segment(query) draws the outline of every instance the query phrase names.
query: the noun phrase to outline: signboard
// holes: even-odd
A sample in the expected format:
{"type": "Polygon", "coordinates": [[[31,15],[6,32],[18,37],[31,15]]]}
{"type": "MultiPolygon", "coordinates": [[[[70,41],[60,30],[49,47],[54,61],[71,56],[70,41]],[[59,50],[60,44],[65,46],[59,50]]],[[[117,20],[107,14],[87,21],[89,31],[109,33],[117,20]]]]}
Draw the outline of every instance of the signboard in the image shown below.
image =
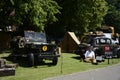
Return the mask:
{"type": "Polygon", "coordinates": [[[105,57],[108,58],[112,58],[112,52],[105,52],[105,57]]]}

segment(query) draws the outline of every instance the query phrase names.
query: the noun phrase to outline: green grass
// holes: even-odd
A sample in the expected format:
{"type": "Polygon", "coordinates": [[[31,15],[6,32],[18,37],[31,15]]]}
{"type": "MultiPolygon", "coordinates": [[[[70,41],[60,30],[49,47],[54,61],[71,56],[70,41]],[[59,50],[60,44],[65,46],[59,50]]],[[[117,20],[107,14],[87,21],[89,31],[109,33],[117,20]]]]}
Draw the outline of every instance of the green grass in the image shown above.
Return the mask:
{"type": "MultiPolygon", "coordinates": [[[[59,60],[57,65],[55,66],[49,65],[49,64],[37,66],[37,68],[33,67],[29,67],[19,66],[20,67],[16,68],[16,72],[15,76],[12,76],[0,77],[0,80],[43,80],[45,78],[57,76],[62,75],[69,74],[77,72],[79,72],[87,70],[99,68],[108,66],[119,63],[120,61],[119,59],[114,59],[110,60],[110,64],[109,65],[107,60],[105,60],[105,62],[100,63],[97,65],[93,65],[90,63],[80,62],[79,58],[80,57],[74,54],[64,53],[63,52],[62,57],[59,57],[59,60]]],[[[5,54],[0,54],[0,57],[4,57],[8,56],[8,53],[3,53],[5,54]]],[[[6,62],[10,63],[12,62],[8,61],[6,62]]],[[[49,61],[46,62],[49,63],[49,61]]]]}

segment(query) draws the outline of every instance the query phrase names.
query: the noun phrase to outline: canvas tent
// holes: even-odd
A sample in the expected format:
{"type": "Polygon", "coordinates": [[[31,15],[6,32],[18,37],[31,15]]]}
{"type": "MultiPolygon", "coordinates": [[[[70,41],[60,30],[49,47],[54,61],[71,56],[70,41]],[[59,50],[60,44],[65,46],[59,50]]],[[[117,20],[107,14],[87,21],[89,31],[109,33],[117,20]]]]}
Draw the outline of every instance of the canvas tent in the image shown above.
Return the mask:
{"type": "Polygon", "coordinates": [[[80,42],[76,36],[74,32],[67,32],[64,36],[63,40],[60,42],[60,45],[62,52],[74,52],[78,47],[80,43],[80,42]]]}

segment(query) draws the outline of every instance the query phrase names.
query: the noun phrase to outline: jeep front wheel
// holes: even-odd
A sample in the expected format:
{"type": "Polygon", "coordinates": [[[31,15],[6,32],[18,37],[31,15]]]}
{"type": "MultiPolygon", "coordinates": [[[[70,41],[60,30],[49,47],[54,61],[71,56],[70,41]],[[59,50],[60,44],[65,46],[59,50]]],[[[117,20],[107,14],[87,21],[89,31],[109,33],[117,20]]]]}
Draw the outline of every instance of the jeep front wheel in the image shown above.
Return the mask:
{"type": "Polygon", "coordinates": [[[58,59],[56,56],[54,59],[53,57],[52,63],[53,65],[57,65],[58,59]]]}
{"type": "Polygon", "coordinates": [[[30,66],[34,66],[34,54],[32,53],[30,53],[28,57],[29,57],[29,64],[30,66]]]}

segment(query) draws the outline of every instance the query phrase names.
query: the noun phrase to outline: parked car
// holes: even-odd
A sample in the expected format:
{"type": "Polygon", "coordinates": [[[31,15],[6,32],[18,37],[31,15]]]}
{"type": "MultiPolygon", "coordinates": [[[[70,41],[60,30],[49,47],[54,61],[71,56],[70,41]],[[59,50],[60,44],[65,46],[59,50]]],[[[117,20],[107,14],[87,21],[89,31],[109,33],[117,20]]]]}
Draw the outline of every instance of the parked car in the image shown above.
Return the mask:
{"type": "Polygon", "coordinates": [[[97,60],[102,61],[104,61],[104,58],[108,58],[117,57],[119,58],[120,56],[120,52],[119,45],[117,44],[113,44],[111,39],[110,38],[102,37],[92,37],[88,36],[86,39],[85,37],[83,41],[81,41],[81,43],[78,48],[75,52],[76,54],[80,55],[83,60],[84,58],[84,54],[88,47],[89,46],[93,46],[93,49],[95,53],[97,60]]]}
{"type": "Polygon", "coordinates": [[[44,33],[35,32],[31,31],[24,31],[24,32],[23,36],[20,36],[18,35],[13,38],[11,42],[11,48],[13,52],[12,51],[11,57],[12,55],[15,59],[16,58],[20,56],[23,56],[27,58],[28,58],[30,66],[33,66],[37,63],[42,63],[44,59],[45,60],[51,60],[53,65],[56,65],[58,61],[58,57],[60,56],[58,53],[57,49],[57,45],[56,44],[48,43],[47,42],[46,37],[44,33]]]}

